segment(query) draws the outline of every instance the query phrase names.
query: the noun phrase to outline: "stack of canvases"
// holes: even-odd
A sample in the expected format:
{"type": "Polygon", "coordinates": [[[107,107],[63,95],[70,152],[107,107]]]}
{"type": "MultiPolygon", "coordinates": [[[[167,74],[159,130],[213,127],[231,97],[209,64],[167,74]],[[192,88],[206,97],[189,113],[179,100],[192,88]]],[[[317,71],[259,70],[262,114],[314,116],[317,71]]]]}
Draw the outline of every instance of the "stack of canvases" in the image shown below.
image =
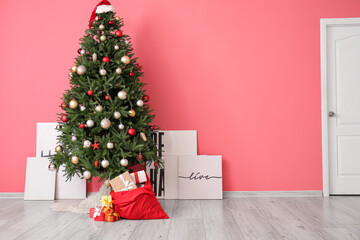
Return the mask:
{"type": "Polygon", "coordinates": [[[155,196],[149,179],[145,171],[141,171],[132,173],[126,172],[116,177],[110,181],[113,190],[110,194],[112,195],[102,196],[102,206],[96,206],[90,209],[90,218],[92,218],[96,221],[102,221],[113,222],[119,220],[120,216],[127,219],[165,219],[169,218],[165,212],[164,212],[155,196]]]}

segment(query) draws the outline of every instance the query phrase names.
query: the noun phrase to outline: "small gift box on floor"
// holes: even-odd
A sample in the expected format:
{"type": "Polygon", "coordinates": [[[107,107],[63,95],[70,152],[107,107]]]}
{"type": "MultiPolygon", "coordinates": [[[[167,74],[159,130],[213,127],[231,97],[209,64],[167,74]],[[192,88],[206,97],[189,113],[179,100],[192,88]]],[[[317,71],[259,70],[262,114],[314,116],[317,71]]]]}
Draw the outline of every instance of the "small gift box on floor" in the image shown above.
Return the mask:
{"type": "Polygon", "coordinates": [[[126,191],[128,191],[133,190],[137,188],[136,185],[129,172],[126,172],[120,175],[121,176],[116,177],[110,181],[110,183],[112,187],[115,192],[126,191]]]}
{"type": "Polygon", "coordinates": [[[105,221],[105,213],[103,211],[102,207],[97,206],[94,208],[90,208],[90,218],[93,218],[94,221],[105,221]]]}

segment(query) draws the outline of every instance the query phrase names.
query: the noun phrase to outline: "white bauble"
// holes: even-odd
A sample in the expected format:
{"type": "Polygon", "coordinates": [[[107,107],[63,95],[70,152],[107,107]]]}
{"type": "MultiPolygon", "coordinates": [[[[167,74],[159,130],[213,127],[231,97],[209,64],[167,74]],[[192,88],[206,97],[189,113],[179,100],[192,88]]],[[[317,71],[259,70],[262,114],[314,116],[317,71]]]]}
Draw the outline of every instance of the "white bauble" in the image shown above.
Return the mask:
{"type": "Polygon", "coordinates": [[[126,38],[124,41],[125,44],[129,44],[129,42],[126,38]]]}
{"type": "Polygon", "coordinates": [[[72,135],[74,136],[71,136],[71,140],[74,141],[78,140],[77,139],[76,136],[72,135]]]}
{"type": "Polygon", "coordinates": [[[91,119],[90,119],[86,121],[86,126],[91,128],[92,127],[94,126],[94,121],[91,119]]]}
{"type": "Polygon", "coordinates": [[[89,140],[85,140],[83,143],[83,147],[85,148],[89,148],[91,146],[91,142],[89,140]]]}
{"type": "Polygon", "coordinates": [[[118,125],[118,127],[121,131],[122,130],[126,127],[121,123],[118,125]]]}
{"type": "Polygon", "coordinates": [[[103,111],[103,107],[100,105],[98,105],[95,107],[95,111],[98,112],[102,112],[103,111]]]}
{"type": "Polygon", "coordinates": [[[106,129],[110,128],[111,124],[111,121],[108,119],[104,118],[104,120],[103,118],[100,124],[102,128],[106,130],[106,129]]]}
{"type": "Polygon", "coordinates": [[[122,70],[119,66],[116,70],[117,75],[118,74],[121,74],[122,72],[122,70]]]}
{"type": "Polygon", "coordinates": [[[91,172],[87,170],[83,172],[83,175],[85,179],[90,179],[91,177],[91,172]]]}
{"type": "Polygon", "coordinates": [[[105,41],[106,40],[106,36],[102,35],[100,38],[101,41],[105,41]]]}
{"type": "Polygon", "coordinates": [[[136,104],[137,104],[137,106],[141,107],[145,104],[144,103],[142,100],[138,100],[136,104]]]}
{"type": "Polygon", "coordinates": [[[120,164],[120,165],[124,167],[128,166],[128,160],[126,159],[121,159],[120,164]]]}
{"type": "Polygon", "coordinates": [[[80,109],[81,111],[85,111],[86,109],[86,107],[82,105],[80,105],[80,109]]]}
{"type": "Polygon", "coordinates": [[[97,17],[96,15],[95,20],[98,21],[99,19],[98,15],[97,17]]]}
{"type": "Polygon", "coordinates": [[[52,163],[51,162],[48,166],[48,170],[51,171],[55,171],[56,169],[55,165],[52,163]]]}
{"type": "Polygon", "coordinates": [[[129,64],[130,62],[130,58],[129,57],[125,55],[126,56],[122,56],[121,58],[121,62],[125,64],[129,64]]]}
{"type": "Polygon", "coordinates": [[[119,99],[124,100],[126,99],[127,95],[128,94],[124,91],[119,91],[117,95],[119,99]]]}
{"type": "Polygon", "coordinates": [[[115,119],[120,119],[121,117],[121,113],[117,111],[116,112],[115,111],[113,115],[115,119]]]}
{"type": "Polygon", "coordinates": [[[119,45],[115,45],[114,48],[115,50],[119,50],[120,46],[119,48],[119,45]]]}
{"type": "Polygon", "coordinates": [[[101,165],[103,168],[107,168],[109,165],[110,164],[108,160],[105,159],[101,161],[101,165]]]}
{"type": "Polygon", "coordinates": [[[100,75],[105,76],[107,73],[105,69],[103,68],[99,70],[100,75]]]}
{"type": "Polygon", "coordinates": [[[93,53],[92,58],[92,59],[94,63],[97,59],[97,54],[95,53],[93,53]]]}
{"type": "Polygon", "coordinates": [[[81,55],[85,54],[86,52],[83,48],[80,52],[81,55]]]}
{"type": "Polygon", "coordinates": [[[98,26],[100,27],[99,28],[100,30],[104,30],[105,28],[106,27],[102,24],[98,26]]]}
{"type": "Polygon", "coordinates": [[[78,73],[76,74],[83,75],[86,73],[86,67],[82,65],[78,66],[76,72],[78,73]]]}
{"type": "Polygon", "coordinates": [[[104,185],[107,187],[110,187],[111,185],[109,180],[108,179],[104,181],[104,185]]]}
{"type": "Polygon", "coordinates": [[[107,145],[106,145],[108,149],[113,149],[114,145],[112,142],[108,142],[107,145]]]}

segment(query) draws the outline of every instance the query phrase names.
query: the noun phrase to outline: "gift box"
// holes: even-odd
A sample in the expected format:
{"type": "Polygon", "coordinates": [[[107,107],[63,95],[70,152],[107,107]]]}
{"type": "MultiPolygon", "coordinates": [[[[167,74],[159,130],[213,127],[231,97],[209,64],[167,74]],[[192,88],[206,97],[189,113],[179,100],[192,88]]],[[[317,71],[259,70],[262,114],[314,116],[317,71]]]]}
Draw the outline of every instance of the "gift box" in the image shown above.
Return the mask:
{"type": "Polygon", "coordinates": [[[96,221],[105,221],[105,216],[106,216],[102,209],[103,208],[96,206],[98,207],[92,208],[90,208],[90,218],[93,218],[95,222],[96,221]]]}
{"type": "Polygon", "coordinates": [[[111,195],[104,195],[103,197],[102,195],[100,202],[102,203],[102,207],[108,207],[113,208],[112,199],[111,195]]]}
{"type": "Polygon", "coordinates": [[[119,220],[120,218],[119,213],[118,215],[115,211],[113,214],[109,216],[107,215],[105,215],[105,221],[108,222],[114,222],[119,220]]]}
{"type": "Polygon", "coordinates": [[[110,181],[110,183],[112,187],[115,192],[125,191],[129,191],[137,188],[135,183],[129,173],[130,172],[126,172],[120,175],[121,176],[116,177],[110,181]]]}
{"type": "Polygon", "coordinates": [[[139,171],[135,172],[134,172],[130,174],[130,175],[135,183],[137,184],[144,183],[147,181],[146,174],[144,170],[139,171]]]}

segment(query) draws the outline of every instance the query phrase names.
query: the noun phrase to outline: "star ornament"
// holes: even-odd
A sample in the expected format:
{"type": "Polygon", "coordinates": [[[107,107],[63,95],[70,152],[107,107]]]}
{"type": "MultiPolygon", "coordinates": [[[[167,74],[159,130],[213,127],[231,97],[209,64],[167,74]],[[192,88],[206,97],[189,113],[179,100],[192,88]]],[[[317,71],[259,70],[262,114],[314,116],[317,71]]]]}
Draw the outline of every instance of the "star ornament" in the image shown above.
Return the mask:
{"type": "Polygon", "coordinates": [[[99,147],[100,143],[99,143],[95,140],[94,144],[91,144],[92,147],[93,145],[93,150],[98,149],[99,149],[99,147]]]}

